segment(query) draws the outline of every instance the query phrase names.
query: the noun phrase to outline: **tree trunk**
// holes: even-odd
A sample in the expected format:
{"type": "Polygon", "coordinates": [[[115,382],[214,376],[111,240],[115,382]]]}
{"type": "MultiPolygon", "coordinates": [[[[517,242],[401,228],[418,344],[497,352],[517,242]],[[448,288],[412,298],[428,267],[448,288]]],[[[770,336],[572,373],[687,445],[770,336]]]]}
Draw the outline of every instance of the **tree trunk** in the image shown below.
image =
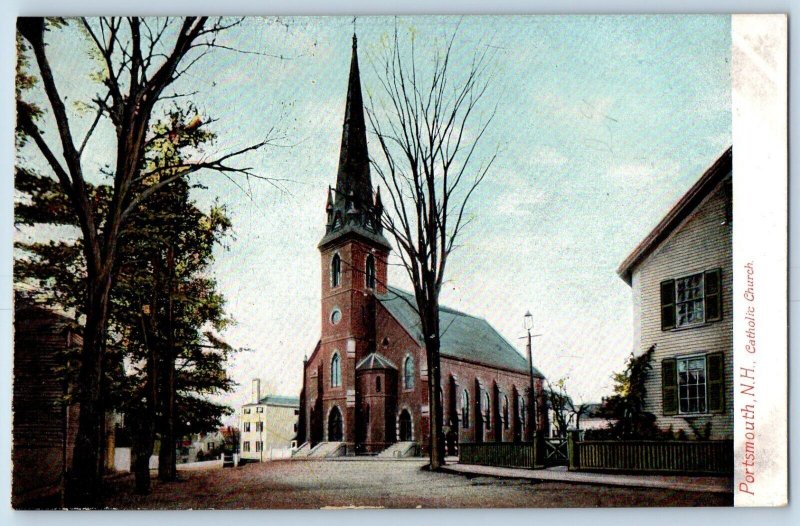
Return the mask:
{"type": "Polygon", "coordinates": [[[83,337],[83,344],[78,381],[79,421],[77,436],[74,448],[72,468],[68,478],[67,503],[68,507],[98,507],[102,499],[103,448],[104,422],[105,411],[101,390],[103,371],[102,367],[105,342],[111,280],[107,274],[94,277],[90,276],[88,281],[86,305],[86,320],[83,337]]]}
{"type": "Polygon", "coordinates": [[[161,447],[159,453],[159,479],[163,481],[171,481],[176,479],[176,444],[174,408],[175,404],[174,370],[175,360],[168,357],[163,363],[162,372],[163,387],[161,405],[162,418],[161,433],[161,447]]]}
{"type": "Polygon", "coordinates": [[[159,479],[163,481],[171,481],[176,479],[175,393],[175,352],[173,314],[174,278],[174,252],[171,243],[167,249],[167,318],[167,344],[164,354],[164,360],[161,369],[162,377],[161,418],[161,447],[159,453],[159,479]]]}
{"type": "Polygon", "coordinates": [[[143,317],[142,320],[142,329],[148,351],[147,355],[146,378],[144,390],[144,405],[140,407],[139,414],[132,415],[131,423],[134,428],[133,461],[133,466],[135,477],[135,486],[137,494],[146,495],[150,493],[151,481],[149,464],[154,448],[156,425],[156,410],[158,406],[158,351],[157,340],[154,336],[153,324],[155,324],[158,287],[154,287],[153,306],[149,317],[150,326],[149,330],[143,317]]]}
{"type": "Polygon", "coordinates": [[[151,409],[146,409],[138,415],[132,415],[131,423],[134,428],[132,459],[135,478],[135,490],[137,494],[144,495],[149,495],[151,486],[150,469],[149,464],[154,449],[155,431],[155,427],[151,409]]]}
{"type": "Polygon", "coordinates": [[[440,341],[439,334],[438,301],[431,301],[425,310],[426,323],[422,324],[425,328],[425,342],[428,365],[428,372],[430,427],[430,470],[437,470],[444,465],[444,450],[445,440],[442,432],[443,426],[443,413],[440,394],[441,377],[440,362],[440,341]]]}

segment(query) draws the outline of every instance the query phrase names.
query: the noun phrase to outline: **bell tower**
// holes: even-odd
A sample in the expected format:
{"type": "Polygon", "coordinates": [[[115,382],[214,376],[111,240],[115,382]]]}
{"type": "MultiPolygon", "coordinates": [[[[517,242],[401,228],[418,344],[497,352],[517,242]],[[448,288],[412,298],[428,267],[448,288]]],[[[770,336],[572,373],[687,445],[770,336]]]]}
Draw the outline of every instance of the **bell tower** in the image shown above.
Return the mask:
{"type": "Polygon", "coordinates": [[[354,34],[336,185],[327,189],[325,233],[318,246],[321,257],[321,328],[320,352],[326,380],[325,423],[337,408],[342,413],[342,441],[355,442],[356,395],[355,364],[375,348],[375,306],[374,295],[385,293],[387,284],[387,258],[391,247],[383,235],[381,221],[383,209],[379,191],[374,193],[371,181],[365,121],[357,52],[357,39],[354,34]]]}

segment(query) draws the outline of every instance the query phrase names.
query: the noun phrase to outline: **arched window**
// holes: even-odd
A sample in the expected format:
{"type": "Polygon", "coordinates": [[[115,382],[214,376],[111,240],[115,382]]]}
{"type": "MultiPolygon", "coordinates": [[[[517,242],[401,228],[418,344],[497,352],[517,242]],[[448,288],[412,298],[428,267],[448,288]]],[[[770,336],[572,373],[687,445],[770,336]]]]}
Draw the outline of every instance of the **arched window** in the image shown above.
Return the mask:
{"type": "Polygon", "coordinates": [[[381,378],[382,377],[378,376],[376,378],[376,392],[380,393],[382,389],[382,385],[381,378]]]}
{"type": "Polygon", "coordinates": [[[519,398],[519,413],[520,429],[524,431],[526,424],[526,405],[524,396],[520,395],[519,398]]]}
{"type": "Polygon", "coordinates": [[[502,415],[503,421],[503,425],[504,429],[510,429],[509,414],[509,401],[507,396],[503,395],[502,415]]]}
{"type": "Polygon", "coordinates": [[[340,357],[338,353],[334,353],[334,354],[331,360],[331,387],[337,387],[341,386],[341,364],[340,357]]]}
{"type": "Polygon", "coordinates": [[[484,391],[483,394],[482,406],[482,410],[484,417],[484,421],[486,429],[491,429],[490,406],[490,397],[488,391],[484,391]]]}
{"type": "Polygon", "coordinates": [[[341,281],[341,259],[338,253],[334,255],[331,261],[331,286],[336,287],[340,285],[341,281]]]}
{"type": "Polygon", "coordinates": [[[375,260],[373,255],[369,254],[366,259],[365,278],[367,288],[374,289],[376,282],[376,277],[375,260]]]}
{"type": "Polygon", "coordinates": [[[403,383],[404,389],[412,389],[414,386],[414,365],[412,357],[408,356],[405,360],[404,364],[403,383]]]}
{"type": "Polygon", "coordinates": [[[469,428],[469,395],[466,389],[462,391],[461,404],[461,415],[462,425],[464,429],[469,428]]]}

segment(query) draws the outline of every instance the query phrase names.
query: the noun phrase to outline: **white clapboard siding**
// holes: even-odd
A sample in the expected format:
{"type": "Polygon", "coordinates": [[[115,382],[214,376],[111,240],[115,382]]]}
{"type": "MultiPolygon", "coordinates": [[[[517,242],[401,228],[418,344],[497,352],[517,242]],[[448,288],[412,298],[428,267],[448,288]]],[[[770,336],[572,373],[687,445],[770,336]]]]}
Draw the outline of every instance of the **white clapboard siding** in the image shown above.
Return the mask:
{"type": "Polygon", "coordinates": [[[652,253],[635,268],[632,275],[634,314],[637,325],[635,332],[638,337],[638,351],[643,354],[653,343],[657,345],[653,360],[653,369],[648,377],[646,410],[657,416],[657,425],[663,429],[684,430],[689,437],[695,437],[690,422],[698,429],[703,429],[708,421],[712,423],[711,439],[732,438],[733,425],[732,278],[732,226],[726,220],[726,194],[723,190],[724,180],[677,229],[652,253]],[[720,414],[696,416],[665,416],[662,409],[661,382],[661,360],[698,353],[708,354],[712,352],[723,352],[725,360],[725,411],[720,414]],[[665,280],[683,277],[715,268],[722,268],[723,317],[721,321],[712,322],[699,326],[661,331],[660,283],[665,280]]]}

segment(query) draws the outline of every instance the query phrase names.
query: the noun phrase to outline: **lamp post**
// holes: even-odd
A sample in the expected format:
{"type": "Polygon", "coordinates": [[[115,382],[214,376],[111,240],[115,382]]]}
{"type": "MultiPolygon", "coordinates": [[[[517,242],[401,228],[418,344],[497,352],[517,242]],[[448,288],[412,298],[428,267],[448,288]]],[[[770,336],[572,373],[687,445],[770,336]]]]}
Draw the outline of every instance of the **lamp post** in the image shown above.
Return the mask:
{"type": "Polygon", "coordinates": [[[529,365],[529,378],[530,382],[529,401],[530,428],[528,432],[533,440],[536,429],[536,403],[535,388],[534,373],[532,351],[532,339],[534,336],[531,332],[533,325],[533,317],[529,310],[524,316],[524,326],[527,332],[527,348],[526,348],[529,365]]]}

